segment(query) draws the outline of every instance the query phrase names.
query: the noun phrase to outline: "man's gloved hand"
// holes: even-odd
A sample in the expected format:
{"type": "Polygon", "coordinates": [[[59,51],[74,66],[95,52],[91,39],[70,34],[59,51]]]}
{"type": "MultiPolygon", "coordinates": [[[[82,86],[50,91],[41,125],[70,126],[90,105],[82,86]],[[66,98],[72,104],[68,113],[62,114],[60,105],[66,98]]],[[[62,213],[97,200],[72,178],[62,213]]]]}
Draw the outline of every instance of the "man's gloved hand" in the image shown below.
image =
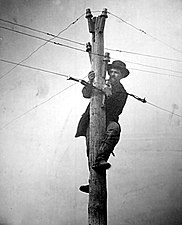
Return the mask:
{"type": "Polygon", "coordinates": [[[88,78],[90,83],[92,84],[94,80],[95,76],[95,72],[94,71],[90,71],[88,74],[88,78]]]}

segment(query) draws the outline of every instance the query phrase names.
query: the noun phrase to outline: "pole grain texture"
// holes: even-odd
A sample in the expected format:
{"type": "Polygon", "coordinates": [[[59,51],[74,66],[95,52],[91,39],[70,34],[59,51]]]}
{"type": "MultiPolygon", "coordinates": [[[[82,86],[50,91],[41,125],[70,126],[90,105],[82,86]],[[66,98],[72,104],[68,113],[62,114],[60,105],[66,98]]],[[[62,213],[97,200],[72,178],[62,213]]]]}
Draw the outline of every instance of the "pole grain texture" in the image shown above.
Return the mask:
{"type": "MultiPolygon", "coordinates": [[[[96,171],[90,168],[89,193],[88,214],[88,225],[107,225],[107,190],[106,171],[96,171]]],[[[93,93],[91,98],[90,107],[90,140],[89,159],[89,165],[92,166],[99,152],[99,148],[104,137],[106,126],[106,120],[105,109],[103,106],[103,101],[104,97],[103,93],[96,89],[93,89],[93,93]]],[[[92,69],[95,73],[94,85],[100,89],[101,89],[105,83],[105,79],[104,52],[104,37],[103,30],[104,32],[105,21],[107,17],[107,11],[105,8],[100,16],[88,19],[89,26],[91,27],[92,39],[92,69]]]]}

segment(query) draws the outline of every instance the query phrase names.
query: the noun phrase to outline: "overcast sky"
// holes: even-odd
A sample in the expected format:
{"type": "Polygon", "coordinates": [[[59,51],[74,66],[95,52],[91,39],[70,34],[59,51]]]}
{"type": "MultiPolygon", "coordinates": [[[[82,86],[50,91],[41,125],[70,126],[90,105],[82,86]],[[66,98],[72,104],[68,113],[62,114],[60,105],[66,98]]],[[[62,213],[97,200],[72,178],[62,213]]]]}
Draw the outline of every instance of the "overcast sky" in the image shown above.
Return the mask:
{"type": "MultiPolygon", "coordinates": [[[[6,73],[15,66],[1,61],[0,66],[0,125],[0,145],[1,150],[0,165],[0,218],[3,223],[17,225],[40,224],[59,224],[60,218],[68,218],[70,213],[75,216],[79,217],[79,213],[76,215],[65,206],[67,201],[76,203],[77,195],[67,196],[65,186],[71,185],[76,187],[77,183],[87,181],[86,159],[84,149],[84,139],[74,140],[75,131],[80,117],[89,101],[84,99],[81,94],[82,86],[63,77],[18,66],[10,72],[6,73]],[[60,193],[63,197],[60,204],[59,197],[60,193]],[[34,216],[39,219],[33,219],[34,223],[30,222],[34,216]]],[[[0,19],[6,20],[56,35],[70,25],[60,36],[84,44],[91,40],[91,35],[88,31],[87,21],[84,14],[87,8],[91,9],[94,16],[99,16],[103,8],[107,8],[109,13],[106,22],[104,34],[105,48],[124,51],[124,52],[105,50],[110,53],[111,61],[119,59],[125,62],[131,74],[121,82],[127,91],[147,100],[150,104],[141,102],[129,97],[123,113],[120,119],[123,140],[130,140],[162,137],[167,141],[176,138],[175,147],[181,148],[182,104],[181,100],[182,92],[182,0],[156,0],[152,1],[140,0],[136,1],[128,0],[116,0],[112,1],[106,0],[93,1],[55,0],[0,0],[0,19]]],[[[47,43],[23,63],[27,65],[79,78],[85,77],[91,68],[87,53],[66,47],[47,43]]],[[[26,58],[41,45],[46,42],[40,40],[0,28],[0,59],[12,61],[17,63],[26,58]]],[[[1,21],[0,26],[34,35],[47,39],[51,37],[1,21]]],[[[83,45],[57,39],[53,39],[63,44],[85,50],[83,45]]],[[[153,146],[151,141],[150,148],[164,148],[160,146],[153,146]]],[[[144,143],[138,144],[139,149],[144,143]]]]}

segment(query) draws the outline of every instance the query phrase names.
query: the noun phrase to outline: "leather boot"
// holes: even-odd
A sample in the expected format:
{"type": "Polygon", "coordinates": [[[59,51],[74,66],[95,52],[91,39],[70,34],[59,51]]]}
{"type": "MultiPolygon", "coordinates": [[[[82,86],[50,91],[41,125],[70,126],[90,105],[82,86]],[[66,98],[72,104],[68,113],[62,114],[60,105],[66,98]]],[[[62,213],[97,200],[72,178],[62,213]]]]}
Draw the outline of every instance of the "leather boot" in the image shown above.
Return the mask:
{"type": "Polygon", "coordinates": [[[99,152],[100,150],[100,152],[96,158],[96,160],[94,164],[92,166],[93,169],[96,170],[106,170],[110,168],[111,166],[111,164],[106,161],[108,160],[110,155],[113,150],[110,145],[106,144],[108,143],[103,143],[101,146],[99,152]]]}
{"type": "Polygon", "coordinates": [[[85,193],[89,193],[89,184],[87,185],[81,185],[79,188],[79,190],[85,193]]]}

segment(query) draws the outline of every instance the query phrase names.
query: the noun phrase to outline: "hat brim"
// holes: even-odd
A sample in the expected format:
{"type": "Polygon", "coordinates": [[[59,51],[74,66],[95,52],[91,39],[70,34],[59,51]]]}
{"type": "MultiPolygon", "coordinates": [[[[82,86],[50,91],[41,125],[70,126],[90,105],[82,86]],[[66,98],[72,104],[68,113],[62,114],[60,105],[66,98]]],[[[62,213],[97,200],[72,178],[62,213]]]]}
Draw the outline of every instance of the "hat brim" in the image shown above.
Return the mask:
{"type": "Polygon", "coordinates": [[[122,73],[124,68],[124,74],[125,72],[124,78],[128,76],[130,73],[128,69],[124,67],[121,67],[113,66],[113,64],[108,64],[108,68],[107,66],[108,73],[111,69],[115,68],[116,69],[122,70],[122,73]]]}

